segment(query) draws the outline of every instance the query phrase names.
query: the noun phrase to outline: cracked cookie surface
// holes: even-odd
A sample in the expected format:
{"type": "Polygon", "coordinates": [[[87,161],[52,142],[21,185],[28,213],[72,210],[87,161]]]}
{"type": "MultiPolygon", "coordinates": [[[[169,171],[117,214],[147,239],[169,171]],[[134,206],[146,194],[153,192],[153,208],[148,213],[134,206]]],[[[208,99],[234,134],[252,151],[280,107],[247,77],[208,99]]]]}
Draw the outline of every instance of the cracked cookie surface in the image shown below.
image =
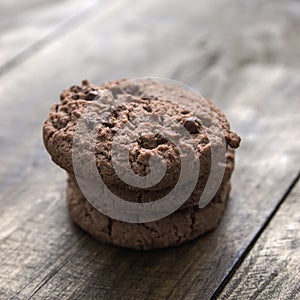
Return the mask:
{"type": "Polygon", "coordinates": [[[173,246],[192,240],[201,235],[217,227],[225,207],[230,189],[230,182],[223,183],[219,191],[211,202],[204,208],[200,209],[196,206],[177,211],[166,217],[157,221],[136,224],[123,222],[111,219],[94,208],[86,199],[81,192],[75,181],[69,178],[67,189],[67,203],[70,214],[74,222],[89,233],[93,237],[102,242],[112,244],[123,247],[143,250],[173,246]]]}
{"type": "MultiPolygon", "coordinates": [[[[240,138],[230,130],[230,126],[223,113],[209,100],[201,98],[193,92],[178,86],[145,79],[136,81],[117,81],[96,86],[84,80],[81,86],[73,86],[61,93],[61,102],[53,106],[43,128],[44,143],[54,162],[70,173],[74,173],[72,161],[72,154],[73,140],[78,120],[83,118],[87,129],[97,131],[96,141],[91,141],[82,137],[81,161],[84,161],[87,152],[94,152],[98,171],[105,183],[109,186],[131,190],[140,190],[140,188],[129,185],[120,178],[116,171],[112,162],[111,151],[114,138],[118,138],[121,145],[132,139],[126,144],[130,166],[136,175],[145,176],[151,174],[150,162],[151,157],[158,156],[162,157],[166,163],[166,171],[162,180],[148,189],[152,191],[157,191],[174,186],[177,182],[180,175],[181,165],[180,153],[175,145],[158,132],[154,132],[155,122],[160,123],[167,130],[171,131],[175,121],[189,132],[189,137],[181,140],[182,145],[195,147],[195,156],[190,159],[199,159],[201,167],[198,179],[198,185],[206,182],[210,172],[211,156],[211,148],[226,146],[228,154],[231,148],[239,147],[240,138]],[[149,130],[147,134],[136,136],[135,121],[141,116],[149,117],[154,121],[146,124],[149,130]],[[117,136],[118,132],[123,128],[124,124],[130,128],[127,135],[117,136]],[[86,110],[90,111],[87,115],[86,110]]],[[[128,166],[120,160],[115,163],[124,171],[128,166]]],[[[84,171],[84,162],[81,167],[84,171]]],[[[190,180],[188,175],[185,180],[190,180]]]]}

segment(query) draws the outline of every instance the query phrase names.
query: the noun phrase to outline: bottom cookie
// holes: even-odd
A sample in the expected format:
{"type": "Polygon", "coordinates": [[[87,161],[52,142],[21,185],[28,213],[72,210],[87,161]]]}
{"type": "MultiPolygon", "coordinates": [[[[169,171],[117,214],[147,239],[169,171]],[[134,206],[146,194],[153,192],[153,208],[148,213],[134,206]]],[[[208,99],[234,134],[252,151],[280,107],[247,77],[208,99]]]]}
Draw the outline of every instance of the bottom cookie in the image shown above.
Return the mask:
{"type": "Polygon", "coordinates": [[[99,241],[112,244],[123,247],[143,250],[168,247],[178,245],[191,240],[217,227],[222,216],[231,187],[230,182],[224,183],[210,203],[205,208],[199,209],[197,205],[177,211],[166,217],[156,221],[145,223],[127,223],[112,219],[96,210],[85,198],[77,185],[73,180],[69,180],[67,190],[67,202],[69,211],[73,221],[99,241]]]}

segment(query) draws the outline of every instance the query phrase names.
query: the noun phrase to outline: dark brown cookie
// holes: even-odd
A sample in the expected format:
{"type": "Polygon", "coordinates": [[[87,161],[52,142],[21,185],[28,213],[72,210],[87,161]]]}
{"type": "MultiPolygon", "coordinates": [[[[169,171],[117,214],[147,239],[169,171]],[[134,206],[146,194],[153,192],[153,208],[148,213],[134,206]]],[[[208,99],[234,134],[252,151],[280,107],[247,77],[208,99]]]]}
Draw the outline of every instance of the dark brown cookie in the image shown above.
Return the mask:
{"type": "Polygon", "coordinates": [[[147,249],[162,248],[181,244],[191,240],[217,227],[223,213],[230,190],[230,182],[224,183],[212,201],[204,208],[200,209],[196,206],[177,211],[166,217],[157,221],[136,224],[123,222],[111,219],[97,210],[87,201],[74,181],[70,180],[67,189],[67,201],[70,214],[75,223],[77,224],[99,241],[112,244],[123,247],[146,250],[147,249]]]}
{"type": "MultiPolygon", "coordinates": [[[[146,176],[152,172],[148,160],[157,155],[163,157],[166,163],[166,170],[163,179],[148,189],[158,191],[174,186],[179,179],[181,168],[180,153],[175,145],[158,132],[151,132],[158,122],[167,130],[172,131],[172,121],[182,125],[190,134],[188,138],[180,140],[182,144],[187,147],[195,145],[195,155],[192,159],[200,161],[201,167],[198,178],[198,184],[205,184],[210,172],[212,147],[223,148],[222,139],[224,139],[226,149],[239,147],[240,138],[231,131],[226,118],[212,102],[203,98],[199,102],[199,97],[192,92],[181,87],[149,80],[139,80],[135,82],[129,81],[118,81],[97,86],[84,81],[81,86],[73,86],[62,93],[61,98],[61,103],[53,106],[43,128],[43,134],[45,145],[54,162],[70,173],[74,173],[72,158],[73,137],[78,120],[81,116],[90,130],[96,129],[98,135],[94,144],[84,136],[78,143],[82,148],[78,161],[82,161],[81,168],[85,174],[89,172],[84,163],[87,152],[95,154],[95,161],[99,172],[107,185],[123,189],[141,190],[137,187],[131,186],[119,178],[111,159],[111,149],[113,141],[117,134],[125,124],[132,127],[130,132],[134,137],[135,127],[135,121],[141,116],[151,117],[154,123],[148,122],[150,133],[131,140],[128,146],[130,166],[137,175],[146,176]],[[89,109],[89,116],[84,115],[84,111],[89,109]]],[[[125,135],[118,138],[121,145],[131,135],[125,135]]],[[[123,171],[127,168],[120,159],[117,164],[123,171]]],[[[185,180],[189,181],[189,176],[185,176],[185,180]]],[[[191,175],[196,172],[191,169],[191,175]]]]}

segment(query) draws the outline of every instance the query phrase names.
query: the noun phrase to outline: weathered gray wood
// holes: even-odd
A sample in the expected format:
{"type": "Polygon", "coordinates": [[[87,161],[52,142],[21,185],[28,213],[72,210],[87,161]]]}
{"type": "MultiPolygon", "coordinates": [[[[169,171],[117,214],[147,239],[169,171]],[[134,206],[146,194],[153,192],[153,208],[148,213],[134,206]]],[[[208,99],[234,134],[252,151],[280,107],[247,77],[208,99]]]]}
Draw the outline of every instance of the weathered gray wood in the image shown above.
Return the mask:
{"type": "Polygon", "coordinates": [[[27,55],[41,46],[40,44],[45,38],[49,39],[50,35],[58,31],[56,30],[67,24],[73,19],[87,10],[91,8],[100,1],[94,0],[88,0],[84,1],[74,0],[53,1],[39,0],[29,0],[25,1],[19,0],[2,0],[0,4],[0,70],[8,63],[12,64],[14,59],[20,59],[21,56],[27,55]]]}
{"type": "Polygon", "coordinates": [[[300,214],[299,216],[300,204],[299,200],[300,194],[300,181],[294,189],[291,194],[282,205],[269,225],[245,260],[236,272],[220,296],[220,299],[276,299],[281,300],[296,299],[300,299],[300,214]]]}
{"type": "Polygon", "coordinates": [[[98,13],[84,24],[2,77],[0,88],[0,117],[1,123],[0,146],[0,294],[2,298],[65,299],[113,298],[118,299],[148,298],[153,299],[166,298],[177,299],[184,298],[209,299],[234,266],[277,205],[299,171],[300,146],[298,93],[300,85],[297,55],[300,22],[293,14],[298,9],[288,10],[293,1],[267,3],[260,1],[246,6],[241,1],[208,2],[166,1],[138,2],[126,1],[98,13]],[[182,247],[143,253],[102,245],[94,241],[71,223],[64,204],[64,174],[50,163],[41,143],[41,123],[61,89],[84,78],[90,78],[97,82],[123,77],[134,77],[147,75],[164,76],[185,81],[212,97],[226,112],[233,126],[242,136],[243,142],[238,154],[233,193],[222,222],[216,231],[182,247]],[[265,43],[266,35],[270,42],[265,43]]]}

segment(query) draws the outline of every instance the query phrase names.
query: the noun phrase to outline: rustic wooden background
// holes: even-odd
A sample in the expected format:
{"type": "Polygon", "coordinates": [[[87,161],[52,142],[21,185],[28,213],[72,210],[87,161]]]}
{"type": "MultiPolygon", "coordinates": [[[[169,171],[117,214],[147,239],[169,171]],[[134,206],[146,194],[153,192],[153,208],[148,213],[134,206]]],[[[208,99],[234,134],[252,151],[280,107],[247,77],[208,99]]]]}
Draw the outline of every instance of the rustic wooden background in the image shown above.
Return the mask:
{"type": "Polygon", "coordinates": [[[244,1],[240,0],[212,0],[96,1],[64,0],[60,1],[32,0],[1,0],[0,8],[0,299],[269,299],[300,299],[300,181],[300,2],[295,0],[244,1]],[[57,101],[60,90],[85,78],[99,83],[119,77],[160,76],[182,81],[210,97],[226,112],[233,128],[243,137],[242,145],[237,154],[236,170],[233,180],[233,190],[223,219],[217,230],[181,247],[147,252],[140,252],[99,244],[70,222],[65,204],[65,173],[52,163],[42,144],[41,127],[51,104],[57,101]]]}

